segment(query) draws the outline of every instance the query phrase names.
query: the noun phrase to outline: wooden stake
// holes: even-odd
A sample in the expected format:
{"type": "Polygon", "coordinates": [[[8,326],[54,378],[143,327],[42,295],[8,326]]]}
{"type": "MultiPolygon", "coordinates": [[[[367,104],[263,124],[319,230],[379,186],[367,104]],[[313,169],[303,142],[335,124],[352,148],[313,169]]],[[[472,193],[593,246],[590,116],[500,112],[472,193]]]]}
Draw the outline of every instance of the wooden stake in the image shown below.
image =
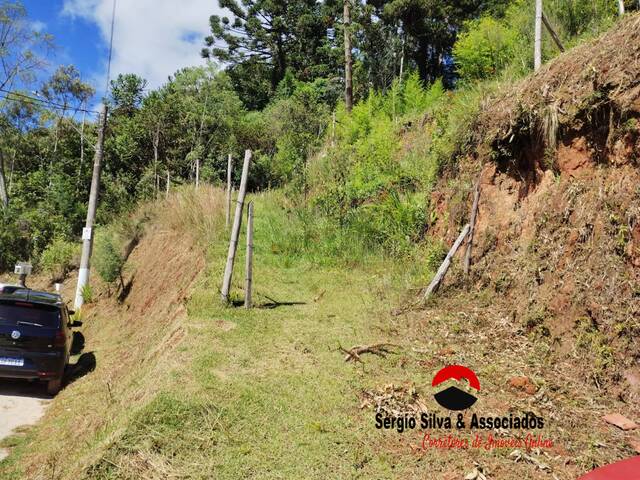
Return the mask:
{"type": "Polygon", "coordinates": [[[618,0],[618,2],[619,16],[623,16],[625,13],[625,9],[624,0],[618,0]]]}
{"type": "Polygon", "coordinates": [[[479,178],[475,186],[473,203],[470,221],[470,229],[467,241],[467,246],[465,254],[464,267],[464,272],[465,276],[468,276],[470,268],[473,239],[474,237],[475,225],[478,211],[480,191],[480,180],[479,178]]]}
{"type": "Polygon", "coordinates": [[[236,208],[229,246],[228,255],[223,279],[223,283],[221,291],[222,300],[228,303],[235,258],[240,230],[248,177],[249,168],[251,160],[252,154],[251,150],[246,150],[245,155],[240,185],[236,204],[236,208]]]}
{"type": "Polygon", "coordinates": [[[200,169],[200,160],[199,157],[196,161],[196,181],[195,186],[197,190],[199,187],[200,169]]]}
{"type": "Polygon", "coordinates": [[[230,153],[228,156],[227,180],[226,201],[226,229],[229,229],[230,223],[230,217],[232,190],[232,173],[233,163],[232,156],[230,153]]]}
{"type": "Polygon", "coordinates": [[[169,171],[167,171],[166,186],[166,198],[168,198],[170,190],[170,175],[169,171]]]}
{"type": "Polygon", "coordinates": [[[542,0],[536,0],[535,7],[536,7],[535,12],[534,49],[534,70],[537,71],[541,67],[542,61],[542,0]]]}
{"type": "Polygon", "coordinates": [[[554,42],[558,48],[561,52],[565,52],[565,49],[559,37],[552,26],[550,22],[546,16],[543,10],[542,15],[542,20],[550,35],[554,41],[554,42]]]}
{"type": "Polygon", "coordinates": [[[441,265],[429,286],[428,286],[423,298],[428,299],[433,293],[437,291],[449,268],[453,257],[466,237],[470,229],[470,225],[466,224],[441,265]]]}
{"type": "Polygon", "coordinates": [[[252,278],[253,256],[253,219],[254,211],[253,209],[254,205],[252,201],[248,204],[247,221],[247,233],[246,256],[246,269],[245,276],[246,280],[245,289],[245,308],[248,309],[252,308],[252,278]]]}

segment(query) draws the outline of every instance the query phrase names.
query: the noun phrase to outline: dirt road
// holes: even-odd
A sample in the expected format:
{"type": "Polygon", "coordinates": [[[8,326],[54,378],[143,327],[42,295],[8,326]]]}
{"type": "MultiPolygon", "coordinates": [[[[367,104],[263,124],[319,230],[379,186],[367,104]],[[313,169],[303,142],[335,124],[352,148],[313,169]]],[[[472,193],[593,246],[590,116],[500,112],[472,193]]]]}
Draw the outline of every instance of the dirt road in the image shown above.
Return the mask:
{"type": "MultiPolygon", "coordinates": [[[[50,397],[46,393],[45,389],[42,384],[8,380],[4,379],[0,381],[0,440],[7,437],[18,427],[32,425],[36,423],[41,418],[45,411],[47,405],[50,401],[50,397]]],[[[8,453],[5,449],[0,449],[0,460],[6,457],[8,453]]]]}

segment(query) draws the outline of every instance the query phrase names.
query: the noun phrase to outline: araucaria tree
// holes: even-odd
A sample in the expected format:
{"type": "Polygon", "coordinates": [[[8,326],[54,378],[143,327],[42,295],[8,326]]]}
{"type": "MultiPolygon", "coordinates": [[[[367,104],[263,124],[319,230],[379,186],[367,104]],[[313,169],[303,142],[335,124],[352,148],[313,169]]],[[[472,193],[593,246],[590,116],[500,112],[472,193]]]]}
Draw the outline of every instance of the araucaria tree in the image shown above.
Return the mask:
{"type": "Polygon", "coordinates": [[[220,6],[229,10],[232,17],[214,15],[210,17],[211,35],[205,38],[206,47],[202,51],[203,57],[216,59],[230,65],[227,70],[236,90],[247,107],[251,109],[260,108],[266,104],[287,71],[291,70],[298,80],[308,81],[332,75],[340,68],[342,50],[334,31],[336,20],[341,16],[342,2],[318,2],[314,0],[281,1],[265,0],[245,0],[241,3],[235,0],[220,0],[220,6]]]}

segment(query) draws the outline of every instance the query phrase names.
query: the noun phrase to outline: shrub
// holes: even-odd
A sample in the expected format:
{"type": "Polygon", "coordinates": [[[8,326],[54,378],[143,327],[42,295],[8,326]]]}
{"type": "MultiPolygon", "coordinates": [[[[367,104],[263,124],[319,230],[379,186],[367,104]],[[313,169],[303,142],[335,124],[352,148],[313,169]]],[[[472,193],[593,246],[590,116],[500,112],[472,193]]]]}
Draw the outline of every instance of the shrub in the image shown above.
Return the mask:
{"type": "MultiPolygon", "coordinates": [[[[93,291],[92,287],[88,284],[87,284],[82,287],[81,292],[82,297],[85,304],[89,304],[93,302],[93,291]]],[[[80,318],[77,319],[80,320],[80,318]]]]}
{"type": "Polygon", "coordinates": [[[465,81],[487,78],[495,75],[506,67],[512,60],[519,41],[519,32],[511,26],[491,17],[484,17],[468,22],[465,26],[465,30],[459,36],[454,46],[453,52],[460,78],[465,81]]]}
{"type": "Polygon", "coordinates": [[[94,265],[99,275],[106,283],[111,284],[119,279],[123,288],[122,272],[124,261],[119,246],[113,233],[109,231],[100,231],[95,237],[94,265]]]}
{"type": "Polygon", "coordinates": [[[40,259],[40,265],[43,271],[49,274],[54,281],[63,280],[71,269],[77,265],[80,251],[80,245],[65,240],[61,238],[56,238],[43,252],[40,259]]]}

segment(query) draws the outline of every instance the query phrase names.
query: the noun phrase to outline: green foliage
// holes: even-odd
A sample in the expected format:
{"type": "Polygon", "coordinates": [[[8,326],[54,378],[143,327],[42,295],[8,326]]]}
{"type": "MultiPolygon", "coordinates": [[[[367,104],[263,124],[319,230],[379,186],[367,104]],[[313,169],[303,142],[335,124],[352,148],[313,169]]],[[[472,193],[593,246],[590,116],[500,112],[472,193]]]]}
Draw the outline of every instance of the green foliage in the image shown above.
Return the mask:
{"type": "Polygon", "coordinates": [[[87,284],[82,287],[81,292],[82,297],[85,304],[90,304],[94,301],[93,294],[93,290],[90,284],[87,284]]]}
{"type": "Polygon", "coordinates": [[[134,115],[140,107],[144,98],[144,91],[147,85],[146,80],[134,74],[119,74],[118,77],[110,82],[111,88],[110,103],[114,112],[118,114],[122,113],[128,116],[134,115]]]}
{"type": "MultiPolygon", "coordinates": [[[[453,47],[453,54],[459,77],[467,82],[492,77],[504,71],[520,76],[530,72],[533,66],[533,29],[534,15],[533,2],[526,0],[515,0],[503,11],[503,15],[484,16],[472,19],[466,22],[453,47]]],[[[616,14],[615,2],[604,0],[575,0],[571,1],[553,0],[545,3],[545,13],[566,47],[570,47],[579,41],[598,34],[611,25],[616,14]]],[[[559,53],[547,30],[543,28],[543,60],[547,61],[559,53]]]]}
{"type": "Polygon", "coordinates": [[[102,280],[109,284],[113,283],[121,278],[122,270],[124,266],[124,260],[122,256],[120,245],[112,232],[108,230],[100,230],[96,236],[95,241],[95,247],[93,257],[93,263],[95,268],[102,280]]]}
{"type": "Polygon", "coordinates": [[[53,240],[42,253],[40,260],[40,267],[46,272],[51,275],[54,280],[62,280],[77,262],[79,254],[80,245],[58,237],[53,240]]]}
{"type": "Polygon", "coordinates": [[[229,64],[237,91],[248,108],[263,108],[289,70],[297,80],[312,81],[321,77],[327,77],[337,70],[341,57],[340,39],[328,34],[328,29],[337,23],[336,18],[341,10],[337,4],[330,2],[245,0],[241,2],[234,0],[219,1],[221,7],[230,11],[232,18],[216,15],[210,17],[211,35],[206,38],[202,55],[229,64]],[[267,81],[270,85],[269,91],[265,92],[267,81]],[[257,85],[258,99],[250,93],[256,93],[257,85]]]}
{"type": "Polygon", "coordinates": [[[28,247],[28,243],[24,232],[16,221],[11,209],[0,209],[0,270],[5,271],[12,270],[16,262],[27,260],[30,252],[28,247]]]}
{"type": "MultiPolygon", "coordinates": [[[[438,167],[429,167],[435,159],[428,155],[407,156],[400,146],[401,134],[408,125],[423,118],[425,114],[436,114],[445,95],[442,83],[438,81],[425,88],[416,73],[411,73],[405,82],[396,82],[385,95],[371,91],[366,99],[356,104],[350,116],[340,108],[336,112],[335,135],[331,126],[328,141],[330,145],[326,155],[314,162],[310,169],[312,198],[314,207],[346,236],[368,249],[380,248],[392,255],[401,255],[409,251],[413,243],[420,240],[427,225],[427,196],[424,192],[429,188],[432,180],[426,173],[438,167]]],[[[329,241],[335,241],[335,235],[331,235],[329,241]]]]}
{"type": "Polygon", "coordinates": [[[447,250],[445,246],[442,242],[433,241],[428,244],[424,255],[425,261],[426,266],[429,271],[434,272],[439,268],[447,254],[447,250]]]}
{"type": "Polygon", "coordinates": [[[454,47],[453,52],[461,79],[468,81],[490,77],[501,71],[512,61],[516,45],[520,38],[518,31],[491,17],[484,17],[468,22],[465,26],[465,31],[460,34],[454,47]]]}

